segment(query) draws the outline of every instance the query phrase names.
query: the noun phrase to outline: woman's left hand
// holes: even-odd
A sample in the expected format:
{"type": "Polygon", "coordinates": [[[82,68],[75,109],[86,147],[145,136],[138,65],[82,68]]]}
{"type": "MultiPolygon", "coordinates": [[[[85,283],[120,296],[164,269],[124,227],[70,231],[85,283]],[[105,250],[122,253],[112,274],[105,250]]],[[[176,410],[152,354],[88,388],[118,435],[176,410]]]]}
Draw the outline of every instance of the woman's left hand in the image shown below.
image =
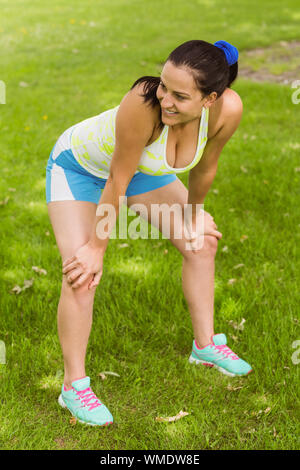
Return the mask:
{"type": "Polygon", "coordinates": [[[188,249],[193,251],[193,253],[197,253],[202,249],[204,241],[204,235],[214,236],[218,239],[222,239],[222,233],[217,230],[217,226],[214,221],[213,217],[207,212],[203,210],[203,214],[199,214],[198,225],[195,219],[191,221],[185,221],[185,226],[187,233],[186,238],[189,243],[189,247],[188,249]]]}

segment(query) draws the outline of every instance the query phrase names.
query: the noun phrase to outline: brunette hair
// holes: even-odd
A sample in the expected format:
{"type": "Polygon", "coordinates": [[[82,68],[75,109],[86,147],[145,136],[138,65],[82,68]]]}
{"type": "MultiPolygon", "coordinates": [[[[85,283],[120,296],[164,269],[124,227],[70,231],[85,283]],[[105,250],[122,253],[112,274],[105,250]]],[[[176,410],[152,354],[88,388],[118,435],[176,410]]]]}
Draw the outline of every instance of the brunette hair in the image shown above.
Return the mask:
{"type": "MultiPolygon", "coordinates": [[[[218,99],[221,96],[227,87],[230,88],[232,83],[236,80],[238,73],[238,62],[231,65],[228,64],[225,54],[222,49],[212,44],[202,40],[191,40],[182,44],[172,51],[163,65],[168,61],[172,62],[176,66],[183,66],[188,68],[192,74],[198,89],[205,97],[215,91],[218,99]]],[[[144,102],[148,102],[154,108],[159,102],[156,96],[156,92],[160,82],[160,77],[148,76],[143,76],[134,82],[131,88],[132,90],[138,83],[144,83],[144,92],[142,95],[144,98],[144,102]]]]}

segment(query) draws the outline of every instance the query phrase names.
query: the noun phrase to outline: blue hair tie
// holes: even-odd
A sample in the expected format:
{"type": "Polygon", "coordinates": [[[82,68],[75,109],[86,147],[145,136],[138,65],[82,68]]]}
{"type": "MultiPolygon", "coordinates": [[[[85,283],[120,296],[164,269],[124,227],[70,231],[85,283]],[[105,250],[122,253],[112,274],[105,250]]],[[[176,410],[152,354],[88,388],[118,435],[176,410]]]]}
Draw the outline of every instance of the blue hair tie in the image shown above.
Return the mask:
{"type": "Polygon", "coordinates": [[[226,41],[222,40],[221,40],[214,43],[215,46],[223,50],[224,54],[225,52],[226,59],[229,65],[230,66],[237,62],[239,54],[237,48],[232,45],[226,41]]]}

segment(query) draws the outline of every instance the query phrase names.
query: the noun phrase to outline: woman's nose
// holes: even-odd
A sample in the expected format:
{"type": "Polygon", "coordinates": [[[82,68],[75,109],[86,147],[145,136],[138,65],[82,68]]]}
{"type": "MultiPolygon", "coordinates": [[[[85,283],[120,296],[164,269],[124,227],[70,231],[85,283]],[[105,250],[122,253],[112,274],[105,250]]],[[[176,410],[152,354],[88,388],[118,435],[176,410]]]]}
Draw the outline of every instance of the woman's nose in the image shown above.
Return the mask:
{"type": "Polygon", "coordinates": [[[169,95],[167,94],[162,98],[161,102],[161,106],[166,108],[168,107],[172,107],[173,105],[172,100],[171,100],[169,95]]]}

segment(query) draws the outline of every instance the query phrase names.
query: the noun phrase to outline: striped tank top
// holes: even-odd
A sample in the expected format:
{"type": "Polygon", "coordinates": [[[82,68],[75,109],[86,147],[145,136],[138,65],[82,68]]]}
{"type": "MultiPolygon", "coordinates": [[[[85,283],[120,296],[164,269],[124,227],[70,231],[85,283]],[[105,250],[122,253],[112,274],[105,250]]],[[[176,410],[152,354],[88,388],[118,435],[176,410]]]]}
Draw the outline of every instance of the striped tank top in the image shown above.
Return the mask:
{"type": "MultiPolygon", "coordinates": [[[[110,165],[115,145],[115,128],[116,116],[119,105],[114,108],[106,111],[96,116],[87,119],[73,126],[71,137],[71,149],[77,162],[89,172],[96,176],[106,179],[108,178],[110,165]]],[[[141,172],[150,175],[159,175],[183,173],[189,171],[198,163],[202,156],[207,140],[209,108],[203,108],[202,111],[196,152],[193,161],[187,166],[183,168],[174,168],[168,165],[166,157],[166,150],[169,126],[165,125],[159,137],[151,144],[145,147],[140,158],[135,174],[141,172]]]]}

